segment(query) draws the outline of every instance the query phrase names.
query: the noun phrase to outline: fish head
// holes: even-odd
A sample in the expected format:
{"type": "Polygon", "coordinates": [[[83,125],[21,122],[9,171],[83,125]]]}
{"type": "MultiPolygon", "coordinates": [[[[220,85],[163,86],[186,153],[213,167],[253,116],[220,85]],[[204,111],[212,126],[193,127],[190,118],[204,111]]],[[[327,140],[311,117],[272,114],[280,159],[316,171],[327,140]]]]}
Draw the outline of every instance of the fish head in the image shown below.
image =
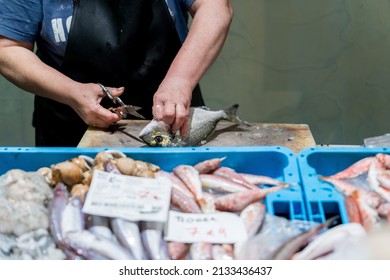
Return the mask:
{"type": "Polygon", "coordinates": [[[144,142],[150,146],[157,147],[167,147],[172,145],[173,143],[174,138],[174,134],[172,134],[171,129],[169,125],[162,121],[159,121],[153,120],[143,128],[139,135],[139,136],[144,142]]]}

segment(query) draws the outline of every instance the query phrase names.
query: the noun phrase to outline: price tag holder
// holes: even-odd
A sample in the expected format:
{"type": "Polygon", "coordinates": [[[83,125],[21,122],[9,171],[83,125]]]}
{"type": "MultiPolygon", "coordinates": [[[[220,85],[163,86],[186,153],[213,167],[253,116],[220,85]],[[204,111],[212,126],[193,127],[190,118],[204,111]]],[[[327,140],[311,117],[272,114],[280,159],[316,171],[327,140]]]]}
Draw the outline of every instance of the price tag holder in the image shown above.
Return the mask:
{"type": "Polygon", "coordinates": [[[114,217],[121,218],[133,221],[145,221],[166,222],[170,205],[171,187],[171,182],[164,178],[147,178],[124,175],[111,173],[95,170],[93,176],[91,183],[83,208],[83,212],[89,214],[108,217],[114,217]]]}
{"type": "Polygon", "coordinates": [[[169,211],[168,223],[167,223],[165,240],[186,243],[205,242],[219,244],[232,244],[238,242],[247,240],[247,234],[244,222],[239,216],[233,213],[223,212],[199,214],[187,213],[183,213],[175,211],[169,211]]]}

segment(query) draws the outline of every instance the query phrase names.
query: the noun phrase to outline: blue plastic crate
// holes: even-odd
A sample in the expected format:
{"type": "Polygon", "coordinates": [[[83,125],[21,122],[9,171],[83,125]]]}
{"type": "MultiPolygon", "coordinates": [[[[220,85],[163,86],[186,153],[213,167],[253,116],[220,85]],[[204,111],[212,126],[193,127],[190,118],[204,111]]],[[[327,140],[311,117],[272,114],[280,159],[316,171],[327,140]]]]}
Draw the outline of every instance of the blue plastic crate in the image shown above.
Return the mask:
{"type": "Polygon", "coordinates": [[[306,203],[308,219],[313,221],[322,222],[331,216],[339,215],[341,219],[340,223],[348,223],[349,221],[346,209],[344,196],[335,189],[332,184],[323,181],[318,178],[318,175],[329,176],[343,170],[359,160],[366,157],[372,156],[378,153],[389,153],[390,150],[385,148],[343,148],[319,147],[317,148],[309,148],[301,151],[298,155],[298,164],[304,197],[306,203]]]}
{"type": "Polygon", "coordinates": [[[255,174],[269,176],[279,180],[291,183],[292,187],[268,195],[265,201],[268,213],[290,219],[298,219],[307,220],[305,205],[303,198],[303,194],[300,185],[298,167],[295,154],[292,150],[283,147],[261,146],[255,146],[245,147],[241,146],[239,147],[217,147],[153,148],[149,147],[141,148],[29,148],[20,148],[10,147],[0,148],[0,175],[11,169],[18,168],[27,171],[34,171],[42,167],[70,159],[79,155],[85,155],[93,157],[100,151],[112,149],[118,150],[123,152],[128,156],[134,159],[153,163],[159,166],[166,171],[170,171],[179,164],[186,164],[193,165],[206,159],[226,157],[226,159],[220,164],[234,169],[238,172],[255,174]]]}

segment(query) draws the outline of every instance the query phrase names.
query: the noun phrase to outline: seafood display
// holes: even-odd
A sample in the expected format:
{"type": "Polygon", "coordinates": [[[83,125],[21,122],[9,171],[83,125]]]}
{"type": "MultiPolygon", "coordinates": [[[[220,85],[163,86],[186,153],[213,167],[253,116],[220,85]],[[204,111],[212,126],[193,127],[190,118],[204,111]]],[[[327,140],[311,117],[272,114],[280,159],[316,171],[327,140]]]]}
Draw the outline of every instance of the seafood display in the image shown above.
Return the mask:
{"type": "Polygon", "coordinates": [[[345,196],[345,203],[349,220],[361,224],[369,232],[377,230],[385,223],[390,223],[390,155],[382,153],[378,153],[372,156],[364,157],[343,170],[332,175],[324,176],[319,175],[319,179],[333,185],[335,189],[345,196]]]}
{"type": "Polygon", "coordinates": [[[206,139],[215,129],[217,124],[222,120],[230,121],[239,125],[243,125],[248,126],[249,124],[238,117],[236,113],[239,105],[235,104],[230,107],[223,110],[213,111],[205,107],[191,107],[190,110],[188,135],[186,137],[182,137],[178,134],[173,134],[171,131],[170,126],[162,121],[153,120],[144,127],[140,133],[139,136],[144,142],[150,146],[167,147],[173,147],[196,146],[201,145],[206,139]]]}
{"type": "MultiPolygon", "coordinates": [[[[226,160],[230,155],[198,159],[171,165],[169,170],[148,161],[137,160],[118,150],[104,150],[92,156],[81,155],[28,172],[20,169],[12,169],[0,176],[0,259],[116,260],[232,260],[236,259],[279,260],[366,259],[371,257],[367,242],[372,234],[380,234],[385,225],[390,226],[390,155],[378,154],[363,159],[335,174],[326,176],[318,175],[319,179],[330,184],[344,196],[349,220],[349,224],[339,224],[341,218],[334,212],[321,221],[313,221],[289,218],[278,211],[269,212],[267,196],[281,196],[285,193],[297,192],[297,182],[293,182],[247,171],[239,173],[236,160],[226,160]],[[163,221],[155,219],[161,214],[162,204],[167,206],[168,213],[163,221]],[[232,225],[215,222],[223,215],[227,216],[232,225]],[[98,215],[87,206],[100,206],[98,215]],[[132,211],[136,214],[129,215],[122,209],[132,211]],[[229,235],[230,229],[240,234],[229,235]],[[171,221],[186,223],[184,227],[171,221]]],[[[256,170],[257,166],[246,170],[256,170]]]]}
{"type": "MultiPolygon", "coordinates": [[[[263,201],[268,193],[275,192],[290,187],[287,183],[269,177],[252,174],[253,178],[259,176],[261,184],[250,183],[246,178],[249,174],[242,174],[221,165],[225,157],[205,160],[193,165],[179,164],[168,172],[151,163],[132,159],[118,150],[109,150],[95,154],[94,158],[83,155],[39,169],[35,172],[26,172],[19,170],[12,170],[0,177],[2,200],[11,199],[14,213],[8,212],[1,215],[0,258],[16,258],[33,250],[24,248],[20,240],[26,240],[25,235],[37,239],[35,231],[40,232],[39,244],[45,243],[45,248],[34,247],[36,251],[56,251],[47,256],[42,253],[33,255],[29,258],[54,259],[182,259],[235,259],[235,247],[239,248],[239,244],[214,244],[205,242],[193,243],[184,243],[164,240],[164,223],[139,220],[133,221],[119,217],[101,216],[85,213],[82,208],[88,196],[94,173],[101,171],[108,173],[148,178],[163,178],[172,184],[170,206],[172,210],[187,213],[205,213],[230,212],[242,218],[250,237],[255,235],[261,227],[266,211],[263,201]],[[16,252],[15,247],[22,248],[19,254],[11,256],[10,249],[16,252]],[[15,208],[31,202],[30,207],[22,206],[26,213],[15,208]],[[217,187],[218,182],[224,182],[221,187],[217,187]],[[14,186],[19,179],[21,186],[14,186]],[[203,176],[210,176],[211,180],[204,179],[203,176]],[[15,213],[19,214],[23,219],[18,218],[15,213]],[[13,218],[7,221],[8,216],[13,218]]],[[[11,206],[4,207],[0,206],[0,211],[10,211],[11,206]]],[[[4,201],[1,205],[7,205],[4,201]]]]}

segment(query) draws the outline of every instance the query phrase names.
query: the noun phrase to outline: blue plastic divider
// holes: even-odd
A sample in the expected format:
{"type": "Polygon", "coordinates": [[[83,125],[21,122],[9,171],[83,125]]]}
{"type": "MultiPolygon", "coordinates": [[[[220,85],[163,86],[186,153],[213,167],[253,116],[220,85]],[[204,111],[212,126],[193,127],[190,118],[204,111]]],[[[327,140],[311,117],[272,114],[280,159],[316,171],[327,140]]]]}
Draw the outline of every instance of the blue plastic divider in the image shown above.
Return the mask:
{"type": "Polygon", "coordinates": [[[284,147],[268,146],[238,146],[236,147],[195,147],[173,148],[153,148],[149,147],[139,148],[46,148],[24,147],[6,147],[0,148],[0,175],[11,169],[18,168],[27,171],[35,171],[40,168],[76,157],[82,155],[93,157],[99,152],[105,150],[118,150],[124,152],[127,156],[136,160],[140,160],[153,163],[159,166],[166,171],[170,171],[179,164],[186,164],[193,165],[206,159],[226,157],[221,165],[233,168],[238,172],[269,176],[276,179],[290,183],[292,187],[268,195],[265,201],[268,213],[290,219],[294,219],[307,220],[304,198],[300,183],[298,166],[295,153],[291,150],[284,147]]]}

